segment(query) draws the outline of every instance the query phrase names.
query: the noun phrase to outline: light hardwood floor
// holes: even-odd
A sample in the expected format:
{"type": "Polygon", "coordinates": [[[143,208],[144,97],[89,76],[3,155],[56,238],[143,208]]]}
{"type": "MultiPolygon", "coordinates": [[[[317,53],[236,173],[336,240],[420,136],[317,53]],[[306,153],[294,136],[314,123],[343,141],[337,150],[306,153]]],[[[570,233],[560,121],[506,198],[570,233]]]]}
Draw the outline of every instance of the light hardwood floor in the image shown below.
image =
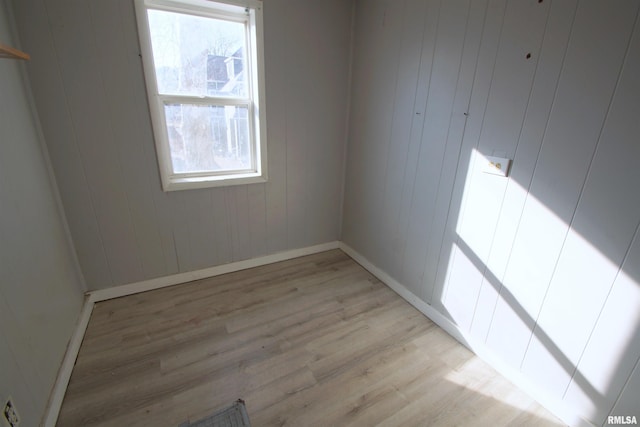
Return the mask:
{"type": "Polygon", "coordinates": [[[428,426],[523,426],[562,425],[562,423],[498,374],[342,252],[337,250],[104,302],[96,304],[63,404],[57,426],[176,426],[188,419],[196,420],[232,403],[237,398],[245,399],[252,426],[428,426]]]}

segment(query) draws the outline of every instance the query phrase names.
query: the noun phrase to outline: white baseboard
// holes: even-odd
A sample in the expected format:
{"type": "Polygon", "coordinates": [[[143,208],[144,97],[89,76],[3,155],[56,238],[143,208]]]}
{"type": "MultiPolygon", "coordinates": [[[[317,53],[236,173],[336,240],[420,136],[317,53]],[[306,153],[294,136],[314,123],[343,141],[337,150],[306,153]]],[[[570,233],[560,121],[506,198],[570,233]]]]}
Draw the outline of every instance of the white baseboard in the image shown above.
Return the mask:
{"type": "Polygon", "coordinates": [[[339,242],[335,241],[327,243],[278,253],[190,272],[181,273],[96,291],[88,292],[73,335],[69,343],[55,382],[42,423],[43,427],[55,427],[66,391],[91,315],[95,303],[106,300],[197,280],[287,260],[339,248],[339,242]]]}
{"type": "Polygon", "coordinates": [[[408,289],[402,285],[382,270],[374,265],[363,256],[345,243],[340,242],[340,249],[342,250],[359,264],[408,302],[458,341],[473,351],[473,349],[464,336],[454,324],[433,307],[420,299],[408,289]]]}
{"type": "Polygon", "coordinates": [[[233,272],[339,248],[343,251],[453,337],[472,351],[518,387],[533,398],[568,425],[576,427],[594,427],[573,410],[563,403],[550,398],[519,372],[504,363],[483,344],[478,342],[457,327],[454,323],[432,306],[424,302],[409,290],[345,243],[336,241],[323,244],[279,253],[195,271],[177,274],[96,291],[89,292],[79,317],[78,324],[70,342],[53,389],[43,423],[44,427],[54,427],[56,422],[78,353],[95,303],[106,300],[233,272]]]}
{"type": "Polygon", "coordinates": [[[340,242],[340,249],[347,254],[367,270],[449,334],[472,351],[481,359],[491,366],[502,375],[564,422],[573,427],[594,427],[594,425],[582,418],[578,413],[563,402],[556,399],[552,399],[542,390],[534,384],[526,377],[518,371],[505,363],[490,350],[484,343],[480,342],[469,336],[454,323],[432,306],[424,302],[403,285],[394,279],[344,242],[340,242]]]}
{"type": "Polygon", "coordinates": [[[70,378],[85,334],[94,305],[94,302],[88,295],[84,301],[74,332],[70,340],[52,390],[45,413],[42,424],[45,427],[55,427],[70,378]]]}
{"type": "Polygon", "coordinates": [[[339,248],[339,242],[335,241],[308,247],[286,251],[251,259],[221,265],[194,271],[176,274],[119,286],[88,292],[92,299],[97,302],[161,288],[238,271],[269,264],[339,248]]]}

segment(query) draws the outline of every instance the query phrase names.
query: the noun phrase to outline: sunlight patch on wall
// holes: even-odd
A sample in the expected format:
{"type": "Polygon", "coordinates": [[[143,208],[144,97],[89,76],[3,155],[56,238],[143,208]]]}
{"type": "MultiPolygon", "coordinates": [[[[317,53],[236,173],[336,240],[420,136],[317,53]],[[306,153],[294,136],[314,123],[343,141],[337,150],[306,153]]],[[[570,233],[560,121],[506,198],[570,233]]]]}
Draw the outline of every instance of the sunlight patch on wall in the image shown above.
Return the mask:
{"type": "Polygon", "coordinates": [[[514,368],[520,370],[556,398],[569,400],[594,410],[610,389],[613,378],[634,337],[634,325],[640,324],[640,286],[600,249],[574,229],[548,206],[512,179],[482,172],[487,159],[475,149],[472,154],[454,240],[450,244],[447,272],[441,302],[444,309],[461,330],[475,340],[486,343],[489,349],[514,368]],[[631,326],[624,333],[606,333],[618,329],[621,321],[631,326]]]}

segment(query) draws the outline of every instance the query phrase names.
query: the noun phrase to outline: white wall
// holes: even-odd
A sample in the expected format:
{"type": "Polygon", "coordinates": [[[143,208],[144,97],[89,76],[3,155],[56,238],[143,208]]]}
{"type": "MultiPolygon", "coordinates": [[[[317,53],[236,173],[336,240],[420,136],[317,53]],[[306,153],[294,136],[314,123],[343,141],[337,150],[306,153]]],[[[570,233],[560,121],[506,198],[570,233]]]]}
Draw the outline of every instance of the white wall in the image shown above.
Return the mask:
{"type": "MultiPolygon", "coordinates": [[[[22,418],[21,425],[34,426],[39,424],[82,304],[82,284],[65,231],[64,220],[56,204],[55,185],[50,179],[48,163],[30,101],[22,64],[14,60],[0,58],[0,397],[2,405],[10,394],[22,418]]],[[[17,42],[12,36],[12,21],[8,3],[3,0],[0,4],[0,39],[2,43],[15,46],[17,42]]]]}
{"type": "Polygon", "coordinates": [[[132,0],[21,0],[13,2],[22,42],[34,57],[27,68],[77,252],[89,289],[97,289],[199,269],[335,240],[339,237],[346,117],[351,1],[295,2],[283,0],[265,0],[264,9],[269,183],[166,193],[161,190],[141,64],[132,0]]]}
{"type": "MultiPolygon", "coordinates": [[[[22,0],[13,2],[24,48],[34,55],[27,68],[80,263],[91,290],[202,268],[338,239],[341,225],[344,241],[456,325],[462,333],[539,388],[553,401],[563,403],[594,424],[602,424],[607,414],[629,415],[638,410],[640,325],[640,201],[637,196],[640,122],[640,27],[637,1],[582,1],[370,0],[357,2],[347,171],[342,225],[340,212],[348,67],[351,3],[337,0],[314,2],[264,0],[270,181],[266,184],[168,193],[161,192],[148,112],[131,0],[22,0]],[[480,155],[501,155],[514,160],[509,179],[481,173],[480,155]]],[[[25,216],[16,203],[10,205],[6,233],[20,233],[11,221],[42,221],[25,216]]],[[[16,174],[9,174],[1,191],[21,199],[38,192],[16,190],[16,174]]],[[[9,335],[2,337],[17,354],[33,343],[9,335]]],[[[10,363],[21,364],[21,356],[3,355],[10,363]]],[[[5,148],[13,155],[29,145],[5,148]]],[[[31,314],[42,317],[50,304],[31,314]]],[[[6,167],[29,167],[13,160],[6,167]]],[[[18,256],[15,247],[2,256],[18,256]]]]}
{"type": "Polygon", "coordinates": [[[630,376],[640,357],[640,236],[640,200],[638,196],[640,148],[640,26],[637,1],[499,1],[378,0],[357,2],[354,70],[343,233],[345,242],[454,323],[460,331],[541,390],[554,402],[560,402],[594,424],[601,425],[619,399],[614,415],[640,415],[638,367],[630,376]],[[478,154],[504,156],[514,160],[509,179],[484,173],[478,154]]]}

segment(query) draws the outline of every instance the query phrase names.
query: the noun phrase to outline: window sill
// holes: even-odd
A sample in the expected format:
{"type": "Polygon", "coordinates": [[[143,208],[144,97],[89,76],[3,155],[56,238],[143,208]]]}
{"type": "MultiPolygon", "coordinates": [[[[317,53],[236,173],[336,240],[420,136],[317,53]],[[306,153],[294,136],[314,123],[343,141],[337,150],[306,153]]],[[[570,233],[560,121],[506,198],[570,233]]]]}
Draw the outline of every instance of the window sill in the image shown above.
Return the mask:
{"type": "Polygon", "coordinates": [[[169,178],[167,182],[163,182],[163,188],[165,192],[182,190],[232,186],[267,182],[267,178],[265,174],[255,173],[249,173],[247,174],[242,174],[214,177],[210,176],[206,177],[193,177],[185,178],[175,177],[169,178]]]}

